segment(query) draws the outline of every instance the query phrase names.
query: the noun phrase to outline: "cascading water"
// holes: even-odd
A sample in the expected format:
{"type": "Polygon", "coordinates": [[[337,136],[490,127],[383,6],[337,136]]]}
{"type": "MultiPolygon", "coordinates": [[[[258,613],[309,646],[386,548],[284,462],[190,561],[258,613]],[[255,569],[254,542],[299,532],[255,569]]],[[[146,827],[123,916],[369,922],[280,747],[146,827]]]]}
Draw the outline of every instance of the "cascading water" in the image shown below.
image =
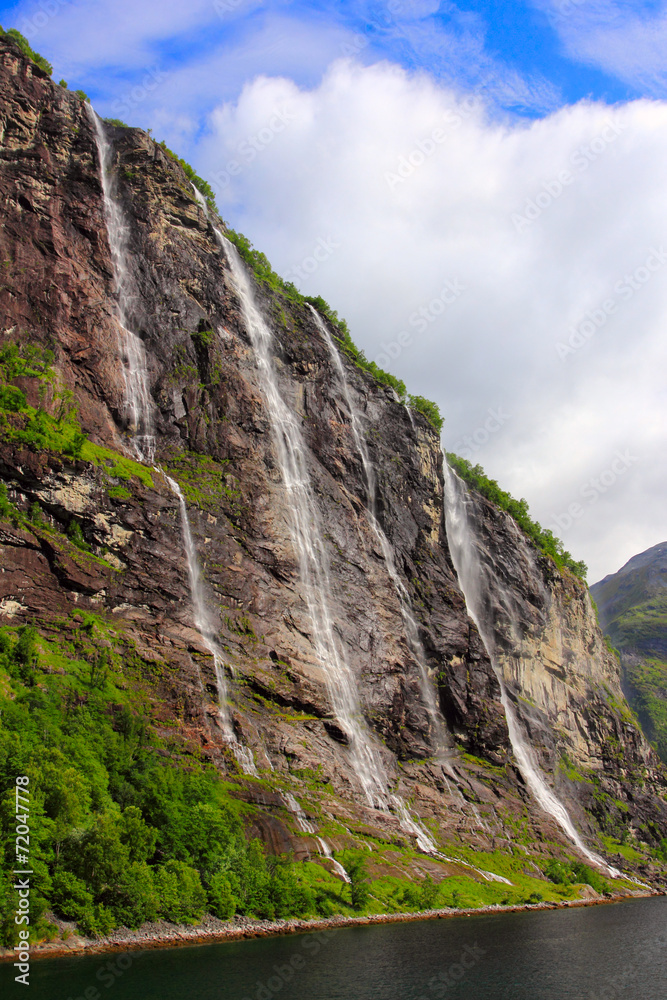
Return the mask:
{"type": "Polygon", "coordinates": [[[574,845],[591,863],[608,871],[613,876],[621,876],[620,872],[610,866],[599,856],[587,848],[575,827],[566,809],[546,783],[524,738],[514,706],[509,698],[497,655],[493,624],[487,609],[489,605],[489,587],[485,571],[479,556],[473,527],[467,511],[467,491],[464,483],[449,466],[445,455],[444,460],[446,526],[451,555],[470,616],[476,624],[498,680],[512,748],[521,774],[541,808],[555,820],[574,845]]]}
{"type": "Polygon", "coordinates": [[[96,142],[100,164],[100,175],[104,199],[105,214],[116,287],[116,297],[119,344],[125,388],[125,408],[131,439],[132,449],[139,461],[152,464],[155,454],[155,439],[152,416],[153,412],[148,384],[146,357],[142,340],[131,328],[134,303],[137,299],[133,280],[127,267],[127,252],[129,237],[129,227],[119,197],[116,174],[113,168],[113,150],[107,139],[102,122],[90,105],[85,103],[87,110],[95,129],[96,142]]]}
{"type": "Polygon", "coordinates": [[[204,596],[198,559],[183,493],[178,483],[170,477],[165,475],[166,480],[179,502],[183,540],[188,566],[191,596],[197,631],[213,659],[218,693],[218,717],[224,740],[229,745],[244,773],[258,776],[251,751],[239,743],[235,738],[227,705],[227,685],[224,670],[224,662],[215,638],[215,630],[209,616],[204,596]]]}
{"type": "Polygon", "coordinates": [[[243,312],[246,328],[254,348],[272,427],[277,456],[288,497],[292,523],[292,536],[299,562],[300,573],[312,626],[317,659],[323,667],[332,708],[348,739],[352,764],[367,801],[381,809],[387,806],[386,777],[378,752],[372,744],[363,722],[354,678],[341,644],[336,638],[331,607],[331,587],[328,557],[324,543],[306,459],[306,450],[296,417],[286,403],[279,388],[272,357],[272,334],[256,304],[251,285],[234,246],[216,228],[215,233],[226,253],[243,312]]]}
{"type": "Polygon", "coordinates": [[[368,452],[359,414],[352,400],[347,378],[341,357],[325,324],[317,310],[310,306],[311,311],[326,344],[337,372],[350,415],[350,423],[355,443],[363,465],[366,480],[368,517],[374,533],[380,545],[388,572],[397,595],[403,619],[407,641],[412,654],[419,667],[422,699],[427,710],[437,750],[442,753],[449,745],[427,665],[425,652],[419,634],[418,624],[414,614],[411,599],[396,567],[393,549],[377,517],[376,508],[376,477],[368,452]]]}
{"type": "MultiPolygon", "coordinates": [[[[131,331],[129,319],[135,294],[133,281],[127,267],[127,255],[129,228],[118,194],[116,177],[113,168],[113,150],[106,137],[102,123],[90,105],[86,104],[95,131],[109,242],[117,290],[118,321],[125,388],[125,404],[130,426],[132,450],[139,461],[152,464],[155,458],[156,440],[153,430],[153,406],[148,387],[148,376],[145,351],[141,339],[131,331]]],[[[235,740],[227,708],[226,685],[222,658],[213,637],[214,631],[209,623],[201,585],[199,566],[184,498],[181,489],[173,479],[164,475],[179,504],[183,539],[188,567],[191,596],[196,625],[203,642],[213,657],[218,693],[219,717],[224,739],[230,745],[244,773],[257,774],[251,751],[235,740]]]]}
{"type": "MultiPolygon", "coordinates": [[[[373,746],[362,716],[354,677],[342,649],[336,639],[331,609],[329,565],[306,461],[306,450],[297,420],[280,393],[271,352],[273,338],[268,326],[256,304],[253,289],[235,248],[214,225],[215,237],[226,254],[240,301],[246,328],[254,348],[269,413],[278,460],[289,499],[292,518],[292,536],[299,561],[300,573],[312,626],[317,657],[324,670],[326,684],[333,710],[349,741],[351,762],[362,790],[369,804],[384,811],[393,810],[399,817],[402,828],[414,836],[420,849],[429,854],[437,853],[436,845],[424,827],[412,818],[402,798],[387,791],[387,779],[379,754],[373,746]]],[[[211,222],[206,202],[195,188],[195,193],[207,219],[211,222]]],[[[366,453],[367,469],[373,483],[371,467],[366,453]]]]}

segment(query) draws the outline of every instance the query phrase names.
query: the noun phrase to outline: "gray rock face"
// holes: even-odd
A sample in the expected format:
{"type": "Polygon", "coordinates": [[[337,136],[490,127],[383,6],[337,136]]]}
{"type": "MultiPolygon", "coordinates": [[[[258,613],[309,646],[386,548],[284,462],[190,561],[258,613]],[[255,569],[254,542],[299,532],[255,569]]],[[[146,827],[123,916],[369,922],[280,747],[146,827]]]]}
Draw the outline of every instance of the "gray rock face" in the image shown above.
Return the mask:
{"type": "MultiPolygon", "coordinates": [[[[258,803],[256,787],[245,792],[257,808],[256,830],[278,850],[290,841],[304,851],[276,790],[290,788],[316,821],[333,816],[343,828],[377,829],[403,837],[397,817],[369,809],[350,766],[349,749],[327,694],[325,667],[317,658],[263,386],[226,259],[182,169],[142,131],[104,126],[114,149],[120,192],[129,223],[130,266],[136,290],[130,323],[145,345],[158,448],[156,463],[179,482],[185,495],[218,641],[226,657],[233,727],[273,789],[258,803]]],[[[527,795],[514,769],[498,683],[461,593],[449,554],[444,521],[442,461],[437,433],[418,413],[413,424],[391,392],[344,358],[350,394],[363,422],[368,451],[377,475],[377,512],[410,598],[451,745],[448,761],[434,760],[435,741],[398,599],[368,516],[366,479],[337,372],[311,312],[260,281],[256,290],[259,306],[271,326],[280,391],[299,420],[331,570],[331,606],[337,637],[353,670],[364,720],[391,783],[443,843],[454,837],[489,847],[506,841],[506,815],[525,815],[536,838],[559,835],[527,795]]],[[[55,525],[65,525],[75,512],[99,562],[56,545],[46,532],[0,526],[0,611],[9,622],[35,621],[48,633],[61,628],[63,614],[90,607],[119,623],[156,667],[165,710],[223,771],[238,770],[216,727],[214,667],[194,624],[176,500],[160,470],[125,483],[102,465],[22,448],[0,441],[0,473],[19,507],[38,500],[55,525]]],[[[5,224],[0,238],[3,260],[10,261],[0,295],[3,328],[10,337],[27,337],[54,350],[58,377],[75,394],[83,431],[93,442],[121,453],[127,446],[113,276],[93,128],[78,99],[44,78],[4,38],[0,43],[0,190],[5,224]]],[[[582,826],[593,832],[591,772],[630,806],[632,821],[654,823],[656,837],[667,825],[653,798],[665,782],[648,745],[627,718],[615,663],[604,647],[585,589],[535,553],[512,520],[479,498],[478,509],[496,579],[516,610],[514,631],[498,601],[498,632],[505,672],[525,724],[557,786],[577,808],[582,826]],[[565,756],[586,774],[584,782],[571,781],[557,765],[565,756]]]]}

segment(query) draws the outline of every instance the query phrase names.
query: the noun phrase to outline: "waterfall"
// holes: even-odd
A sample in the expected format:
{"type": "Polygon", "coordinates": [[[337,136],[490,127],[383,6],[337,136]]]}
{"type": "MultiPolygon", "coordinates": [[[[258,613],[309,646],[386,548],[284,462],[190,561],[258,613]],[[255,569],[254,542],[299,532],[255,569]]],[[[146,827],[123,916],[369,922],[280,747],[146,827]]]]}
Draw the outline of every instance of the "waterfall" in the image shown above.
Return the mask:
{"type": "Polygon", "coordinates": [[[334,870],[345,882],[350,883],[351,880],[345,868],[335,859],[329,846],[325,840],[320,837],[316,837],[319,846],[321,855],[330,861],[334,870]]]}
{"type": "Polygon", "coordinates": [[[509,697],[497,656],[493,624],[489,614],[489,584],[478,552],[474,530],[467,512],[467,491],[464,483],[449,466],[444,455],[446,526],[451,555],[465,599],[468,612],[475,623],[487,651],[500,686],[502,704],[505,712],[512,749],[521,775],[542,809],[555,820],[570,840],[591,863],[608,871],[616,878],[622,874],[611,867],[600,857],[586,847],[565,807],[547,784],[523,735],[515,708],[509,697]]]}
{"type": "Polygon", "coordinates": [[[335,630],[332,609],[329,564],[306,458],[307,452],[296,417],[286,403],[279,387],[272,356],[272,333],[256,305],[251,284],[235,249],[219,231],[215,234],[226,252],[249,336],[253,345],[270,418],[277,457],[288,496],[292,525],[292,538],[298,558],[301,579],[304,587],[317,658],[324,670],[327,688],[333,710],[349,741],[351,762],[367,801],[374,806],[385,808],[387,803],[386,787],[387,781],[379,754],[372,744],[364,723],[358,698],[355,679],[335,630]]]}
{"type": "Polygon", "coordinates": [[[215,638],[215,629],[209,617],[202,586],[200,568],[183,493],[178,483],[170,477],[165,475],[168,484],[178,499],[180,509],[182,533],[188,568],[191,597],[197,631],[213,659],[218,696],[218,717],[224,740],[229,745],[244,773],[258,776],[251,750],[236,740],[230,718],[227,703],[227,685],[225,676],[223,659],[215,638]]]}
{"type": "MultiPolygon", "coordinates": [[[[116,174],[113,169],[113,150],[106,137],[102,123],[90,105],[85,104],[94,127],[98,154],[107,228],[117,294],[118,326],[121,335],[119,345],[123,368],[125,391],[125,406],[130,426],[132,450],[139,462],[152,464],[155,458],[156,440],[153,430],[153,406],[148,387],[146,356],[142,341],[130,328],[129,320],[136,297],[133,281],[127,266],[129,239],[129,226],[119,197],[116,174]]],[[[251,751],[235,740],[227,708],[227,690],[222,659],[214,638],[214,631],[209,622],[201,585],[200,571],[185,501],[179,485],[166,474],[165,478],[178,500],[184,546],[188,567],[191,596],[197,630],[213,658],[218,694],[219,717],[224,739],[231,747],[243,771],[253,775],[257,774],[251,751]]]]}
{"type": "MultiPolygon", "coordinates": [[[[351,761],[360,786],[369,804],[384,811],[392,810],[398,815],[402,828],[414,836],[420,849],[429,854],[437,853],[436,845],[422,824],[412,817],[400,796],[387,793],[387,779],[379,754],[373,745],[361,712],[355,678],[336,635],[331,607],[331,585],[328,560],[306,459],[306,449],[296,417],[285,402],[279,388],[272,356],[273,336],[256,303],[252,286],[235,248],[214,225],[216,239],[226,254],[249,336],[254,349],[271,423],[278,461],[290,502],[292,538],[298,557],[301,580],[304,585],[317,658],[324,671],[326,686],[334,713],[348,738],[351,761]]],[[[361,452],[370,481],[374,482],[367,452],[361,452]]],[[[211,221],[205,201],[195,188],[195,193],[207,219],[211,221]]],[[[390,565],[392,551],[386,542],[390,565]]]]}
{"type": "Polygon", "coordinates": [[[337,371],[350,416],[351,427],[356,447],[361,459],[365,474],[367,494],[367,512],[372,529],[380,545],[387,569],[398,598],[409,648],[419,668],[422,699],[427,711],[437,747],[441,751],[449,745],[428,669],[425,652],[419,634],[419,629],[408,592],[397,570],[393,549],[378,519],[376,511],[376,477],[369,455],[358,410],[353,403],[347,378],[341,357],[325,324],[317,310],[310,306],[311,311],[326,344],[337,371]]]}
{"type": "Polygon", "coordinates": [[[107,139],[102,122],[87,101],[85,105],[95,130],[96,143],[100,165],[100,176],[103,193],[106,222],[116,287],[117,323],[125,391],[124,396],[125,414],[128,424],[133,452],[139,461],[150,464],[154,461],[156,443],[153,426],[153,409],[148,384],[146,357],[142,340],[131,328],[131,319],[137,298],[132,277],[127,266],[129,238],[129,228],[119,194],[112,147],[107,139]]]}

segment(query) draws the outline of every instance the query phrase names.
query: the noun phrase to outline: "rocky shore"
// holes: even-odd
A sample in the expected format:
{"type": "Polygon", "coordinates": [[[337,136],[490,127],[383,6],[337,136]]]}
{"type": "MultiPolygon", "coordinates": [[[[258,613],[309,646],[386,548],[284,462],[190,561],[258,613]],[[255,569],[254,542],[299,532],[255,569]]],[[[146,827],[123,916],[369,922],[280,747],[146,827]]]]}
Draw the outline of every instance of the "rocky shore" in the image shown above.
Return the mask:
{"type": "MultiPolygon", "coordinates": [[[[105,938],[91,939],[71,933],[67,939],[42,942],[31,949],[32,959],[175,947],[210,944],[218,942],[335,930],[347,927],[446,919],[488,914],[575,908],[623,902],[628,899],[664,895],[656,891],[628,891],[602,896],[592,893],[586,898],[556,902],[542,902],[533,904],[493,905],[469,909],[447,908],[424,911],[390,914],[374,914],[354,917],[346,916],[335,916],[323,919],[293,919],[270,921],[238,916],[231,921],[222,921],[208,914],[198,925],[174,924],[164,921],[148,923],[135,930],[120,928],[105,938]]],[[[14,956],[10,949],[2,948],[0,952],[0,961],[11,961],[14,956]]],[[[60,921],[64,932],[75,926],[60,921]]]]}

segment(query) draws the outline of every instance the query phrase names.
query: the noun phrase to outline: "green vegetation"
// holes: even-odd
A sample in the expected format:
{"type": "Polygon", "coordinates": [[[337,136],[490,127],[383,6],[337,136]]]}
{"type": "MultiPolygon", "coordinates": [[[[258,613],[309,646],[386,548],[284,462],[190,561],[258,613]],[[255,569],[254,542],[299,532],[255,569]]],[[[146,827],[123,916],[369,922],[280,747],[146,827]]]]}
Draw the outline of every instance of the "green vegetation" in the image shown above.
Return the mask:
{"type": "Polygon", "coordinates": [[[109,449],[93,444],[82,433],[77,417],[77,406],[71,390],[58,386],[56,374],[52,366],[53,356],[51,351],[38,345],[9,342],[0,347],[0,440],[24,446],[34,451],[50,451],[94,464],[110,477],[129,480],[136,476],[146,487],[152,487],[153,482],[150,469],[109,449]],[[11,383],[19,379],[35,380],[39,404],[37,408],[29,406],[25,391],[11,383]],[[54,413],[46,412],[46,400],[48,396],[52,397],[50,406],[54,413]]]}
{"type": "Polygon", "coordinates": [[[636,711],[646,736],[654,745],[662,761],[667,764],[667,662],[663,659],[651,656],[638,657],[625,655],[622,659],[624,676],[628,689],[628,694],[632,707],[636,711]]]}
{"type": "Polygon", "coordinates": [[[440,432],[444,424],[444,420],[441,415],[437,404],[421,396],[409,395],[408,399],[410,407],[425,415],[435,429],[440,432]]]}
{"type": "Polygon", "coordinates": [[[131,126],[119,119],[115,118],[105,118],[104,122],[113,126],[125,128],[130,128],[131,126]]]}
{"type": "Polygon", "coordinates": [[[202,194],[211,210],[217,212],[214,193],[209,183],[197,174],[192,166],[167,147],[165,142],[161,141],[158,145],[169,157],[180,165],[188,178],[202,194]]]}
{"type": "Polygon", "coordinates": [[[642,729],[657,751],[663,762],[667,764],[667,593],[662,583],[665,566],[665,557],[661,546],[656,546],[655,551],[649,550],[630,570],[601,581],[592,588],[599,607],[599,616],[609,644],[620,658],[623,678],[624,691],[632,708],[638,716],[642,729]]]}
{"type": "Polygon", "coordinates": [[[595,870],[578,861],[574,861],[567,863],[559,862],[552,858],[545,866],[545,874],[554,883],[560,885],[585,884],[590,885],[597,893],[604,894],[610,891],[609,883],[595,870]]]}
{"type": "Polygon", "coordinates": [[[49,76],[51,76],[53,69],[52,65],[43,57],[34,51],[31,47],[27,39],[16,29],[10,29],[5,32],[0,25],[0,33],[5,36],[9,37],[15,41],[24,55],[31,60],[44,72],[49,76]]]}
{"type": "MultiPolygon", "coordinates": [[[[194,921],[208,909],[226,918],[235,912],[269,918],[317,912],[317,903],[297,867],[286,857],[267,857],[258,841],[246,841],[243,830],[243,806],[232,796],[234,786],[226,783],[185,744],[158,737],[153,720],[156,663],[145,663],[125,638],[103,619],[87,613],[62,622],[59,639],[45,639],[32,627],[0,629],[0,795],[4,874],[14,868],[15,776],[29,776],[30,853],[36,891],[32,898],[35,935],[47,932],[43,915],[47,907],[73,921],[87,934],[102,935],[121,923],[130,927],[160,916],[171,920],[194,921]]],[[[13,919],[16,902],[8,874],[0,875],[0,938],[5,945],[15,944],[17,929],[13,919]]]]}
{"type": "Polygon", "coordinates": [[[472,466],[470,462],[452,453],[447,453],[447,461],[457,474],[471,487],[476,490],[501,509],[507,511],[537,548],[545,555],[551,558],[560,570],[566,568],[579,578],[585,581],[587,570],[586,564],[582,561],[577,561],[565,550],[562,542],[548,529],[544,529],[529,516],[527,500],[523,499],[517,501],[511,495],[500,488],[497,482],[488,478],[480,465],[472,466]]]}

